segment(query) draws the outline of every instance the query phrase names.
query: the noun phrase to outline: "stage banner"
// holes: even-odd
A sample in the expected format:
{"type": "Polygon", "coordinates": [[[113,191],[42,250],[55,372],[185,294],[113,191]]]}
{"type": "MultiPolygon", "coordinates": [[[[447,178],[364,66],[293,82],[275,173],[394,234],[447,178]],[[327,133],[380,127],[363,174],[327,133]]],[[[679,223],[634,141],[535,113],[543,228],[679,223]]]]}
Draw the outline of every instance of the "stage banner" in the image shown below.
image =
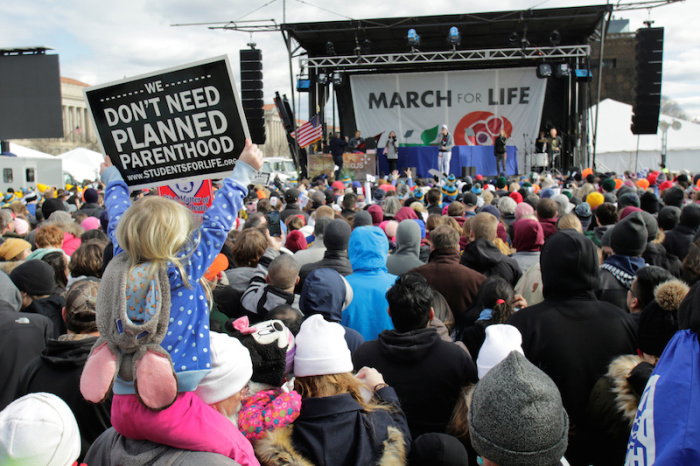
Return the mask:
{"type": "MultiPolygon", "coordinates": [[[[494,140],[503,127],[509,139],[507,143],[523,149],[525,141],[535,141],[539,130],[546,88],[546,79],[537,78],[535,68],[504,69],[388,74],[354,75],[350,77],[351,88],[357,127],[364,134],[384,133],[377,147],[384,147],[389,131],[395,131],[402,146],[425,146],[438,144],[441,125],[446,124],[455,145],[489,146],[494,144],[494,140]]],[[[524,167],[522,160],[518,166],[524,167]]]]}
{"type": "MultiPolygon", "coordinates": [[[[343,156],[343,168],[341,172],[341,179],[347,176],[354,181],[365,181],[368,175],[375,176],[377,168],[377,155],[361,153],[345,153],[343,156]]],[[[330,176],[334,173],[335,167],[331,154],[317,153],[310,153],[308,156],[308,163],[307,163],[309,178],[312,179],[317,176],[324,174],[330,176]]]]}
{"type": "Polygon", "coordinates": [[[103,152],[109,156],[130,189],[134,189],[169,184],[179,180],[200,180],[226,176],[230,174],[249,134],[227,56],[222,56],[89,88],[84,92],[103,152]]]}

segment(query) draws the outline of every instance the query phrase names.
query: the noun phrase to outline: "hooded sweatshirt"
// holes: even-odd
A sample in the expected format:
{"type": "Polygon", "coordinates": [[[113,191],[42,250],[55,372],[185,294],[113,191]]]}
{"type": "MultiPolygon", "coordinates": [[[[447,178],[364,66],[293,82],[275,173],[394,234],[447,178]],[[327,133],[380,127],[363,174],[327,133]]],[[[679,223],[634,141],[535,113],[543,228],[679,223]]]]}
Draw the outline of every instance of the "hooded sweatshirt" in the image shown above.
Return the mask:
{"type": "Polygon", "coordinates": [[[385,295],[388,290],[395,282],[398,277],[389,273],[386,266],[388,251],[388,240],[382,229],[366,226],[355,229],[350,236],[349,249],[349,257],[354,272],[346,277],[353,289],[357,291],[351,304],[343,311],[342,324],[359,332],[366,341],[374,339],[384,330],[393,329],[393,324],[387,312],[388,302],[385,295]]]}
{"type": "Polygon", "coordinates": [[[365,366],[376,368],[383,376],[386,382],[395,389],[407,418],[411,434],[414,439],[423,433],[434,432],[444,433],[459,395],[463,387],[477,381],[477,373],[475,365],[467,353],[456,345],[442,340],[434,328],[426,328],[401,333],[395,330],[388,330],[381,333],[377,340],[369,341],[362,345],[352,357],[356,371],[365,366]],[[429,403],[425,397],[429,393],[429,403]]]}
{"type": "Polygon", "coordinates": [[[523,339],[522,347],[526,357],[550,376],[560,390],[563,402],[577,435],[571,438],[566,457],[572,464],[589,464],[590,438],[591,434],[585,418],[585,411],[592,388],[600,377],[606,373],[608,364],[618,355],[636,353],[635,325],[630,315],[610,303],[598,301],[595,296],[599,272],[597,252],[592,242],[574,230],[563,230],[552,235],[543,246],[541,258],[543,290],[545,299],[542,303],[522,309],[514,314],[508,322],[521,332],[523,339]]]}
{"type": "Polygon", "coordinates": [[[494,243],[483,238],[479,238],[467,244],[461,258],[460,263],[488,277],[495,276],[500,276],[513,286],[515,285],[522,275],[520,268],[515,260],[509,257],[504,255],[494,243]]]}
{"type": "Polygon", "coordinates": [[[527,218],[523,218],[516,221],[513,226],[513,245],[517,252],[509,256],[518,263],[520,269],[524,274],[532,265],[539,264],[540,250],[544,242],[544,236],[541,224],[536,220],[527,218]]]}
{"type": "Polygon", "coordinates": [[[387,268],[389,272],[397,276],[407,272],[414,268],[424,265],[424,262],[420,260],[421,238],[421,230],[419,224],[415,221],[411,220],[401,221],[397,229],[396,237],[397,249],[387,260],[387,268]]]}
{"type": "Polygon", "coordinates": [[[29,393],[44,392],[53,393],[66,402],[75,416],[81,433],[81,452],[80,459],[84,457],[91,444],[107,429],[111,427],[110,417],[111,395],[105,403],[95,404],[87,402],[82,396],[79,389],[79,382],[83,367],[93,345],[98,338],[80,335],[63,335],[57,340],[49,340],[43,352],[26,366],[18,384],[16,396],[23,396],[29,393]]]}

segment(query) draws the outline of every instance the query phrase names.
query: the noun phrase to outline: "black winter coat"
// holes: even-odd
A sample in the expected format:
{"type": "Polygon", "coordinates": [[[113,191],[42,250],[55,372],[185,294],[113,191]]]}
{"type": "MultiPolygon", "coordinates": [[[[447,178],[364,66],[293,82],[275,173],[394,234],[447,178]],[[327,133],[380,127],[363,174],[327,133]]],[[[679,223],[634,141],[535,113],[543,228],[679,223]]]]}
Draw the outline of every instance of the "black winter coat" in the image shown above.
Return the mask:
{"type": "Polygon", "coordinates": [[[455,404],[463,387],[478,380],[475,364],[464,350],[454,344],[442,340],[435,329],[427,328],[402,333],[394,330],[384,330],[377,339],[365,343],[352,355],[356,371],[365,366],[376,368],[383,376],[386,382],[395,389],[407,418],[412,437],[416,438],[421,434],[430,432],[445,433],[455,404]]]}
{"type": "Polygon", "coordinates": [[[695,228],[679,224],[672,230],[665,232],[665,238],[662,244],[668,253],[676,256],[681,261],[683,261],[688,252],[691,243],[694,237],[697,232],[695,228]]]}
{"type": "Polygon", "coordinates": [[[460,260],[460,264],[464,265],[488,277],[494,276],[498,276],[504,279],[514,287],[523,274],[515,260],[503,254],[494,243],[483,238],[479,238],[467,244],[460,260]]]}
{"type": "Polygon", "coordinates": [[[91,349],[97,338],[93,336],[79,340],[50,340],[41,355],[35,358],[26,366],[18,383],[16,394],[17,398],[30,393],[44,392],[53,393],[66,402],[75,416],[81,433],[81,451],[80,460],[84,457],[92,443],[107,429],[111,426],[110,416],[111,402],[111,395],[105,403],[93,404],[84,400],[80,392],[79,386],[81,373],[91,349]]]}
{"type": "Polygon", "coordinates": [[[24,312],[29,313],[42,315],[50,319],[53,325],[53,333],[51,336],[52,339],[57,339],[63,334],[67,332],[65,322],[62,317],[62,309],[65,305],[65,298],[59,295],[51,295],[46,298],[37,299],[33,300],[31,304],[24,309],[24,312]]]}

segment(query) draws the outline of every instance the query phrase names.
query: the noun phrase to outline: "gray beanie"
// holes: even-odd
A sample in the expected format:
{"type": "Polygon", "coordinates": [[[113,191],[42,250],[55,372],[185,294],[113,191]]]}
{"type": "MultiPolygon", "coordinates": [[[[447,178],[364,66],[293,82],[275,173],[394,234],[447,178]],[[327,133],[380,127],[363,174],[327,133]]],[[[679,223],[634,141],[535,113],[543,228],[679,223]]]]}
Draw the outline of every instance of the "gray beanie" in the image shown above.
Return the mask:
{"type": "Polygon", "coordinates": [[[539,465],[553,465],[558,463],[566,451],[568,440],[569,419],[563,405],[558,388],[546,374],[532,364],[521,354],[514,351],[485,375],[475,387],[469,412],[469,429],[472,445],[480,456],[498,464],[539,465]]]}

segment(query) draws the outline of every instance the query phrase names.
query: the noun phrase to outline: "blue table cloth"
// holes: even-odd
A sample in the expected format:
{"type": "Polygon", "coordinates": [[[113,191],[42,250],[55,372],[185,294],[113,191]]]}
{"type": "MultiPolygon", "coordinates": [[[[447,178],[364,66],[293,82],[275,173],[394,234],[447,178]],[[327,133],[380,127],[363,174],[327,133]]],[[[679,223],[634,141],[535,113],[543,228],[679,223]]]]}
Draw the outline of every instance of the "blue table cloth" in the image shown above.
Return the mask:
{"type": "MultiPolygon", "coordinates": [[[[462,175],[462,167],[475,167],[475,173],[485,176],[497,176],[496,158],[493,153],[493,146],[453,146],[452,151],[452,157],[450,165],[451,173],[458,177],[462,175]]],[[[418,177],[425,178],[432,177],[429,173],[430,168],[438,170],[438,146],[411,146],[409,147],[399,147],[397,169],[402,172],[409,167],[415,167],[418,177]]],[[[507,146],[506,172],[508,176],[518,175],[517,147],[513,146],[507,146]]],[[[388,162],[383,153],[383,149],[378,149],[377,153],[378,161],[378,168],[381,173],[388,174],[389,167],[388,162]]]]}

